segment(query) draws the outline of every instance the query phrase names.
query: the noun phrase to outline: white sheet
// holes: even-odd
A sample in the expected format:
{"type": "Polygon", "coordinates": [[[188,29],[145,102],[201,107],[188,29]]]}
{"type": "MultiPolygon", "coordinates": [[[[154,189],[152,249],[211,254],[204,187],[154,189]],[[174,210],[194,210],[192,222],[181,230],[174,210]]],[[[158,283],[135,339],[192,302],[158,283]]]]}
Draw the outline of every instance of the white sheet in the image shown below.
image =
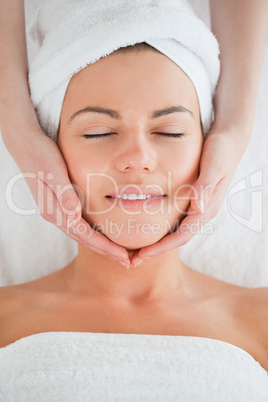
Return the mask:
{"type": "Polygon", "coordinates": [[[267,402],[268,394],[268,374],[250,354],[236,346],[219,340],[197,337],[125,334],[60,332],[49,332],[32,335],[0,349],[0,400],[7,402],[82,402],[86,401],[99,402],[149,402],[167,402],[267,402]]]}
{"type": "MultiPolygon", "coordinates": [[[[202,232],[197,235],[187,244],[180,249],[181,255],[184,262],[195,269],[222,280],[239,285],[251,287],[268,286],[268,233],[267,228],[268,218],[266,205],[268,205],[268,116],[267,112],[268,104],[268,41],[263,66],[254,128],[251,142],[240,163],[219,213],[207,226],[208,235],[202,232]]],[[[29,216],[23,216],[11,210],[5,197],[5,191],[14,176],[19,173],[19,169],[6,150],[0,137],[0,221],[0,285],[9,285],[25,282],[41,277],[61,268],[73,259],[77,251],[77,245],[57,228],[46,222],[36,213],[29,216]]],[[[26,183],[20,179],[13,187],[13,203],[21,209],[29,210],[36,207],[26,183]]],[[[205,22],[209,23],[208,5],[206,1],[190,0],[198,14],[205,22]]],[[[27,23],[30,22],[41,0],[26,0],[26,11],[27,23]]],[[[35,53],[34,44],[29,42],[29,58],[35,53]]]]}

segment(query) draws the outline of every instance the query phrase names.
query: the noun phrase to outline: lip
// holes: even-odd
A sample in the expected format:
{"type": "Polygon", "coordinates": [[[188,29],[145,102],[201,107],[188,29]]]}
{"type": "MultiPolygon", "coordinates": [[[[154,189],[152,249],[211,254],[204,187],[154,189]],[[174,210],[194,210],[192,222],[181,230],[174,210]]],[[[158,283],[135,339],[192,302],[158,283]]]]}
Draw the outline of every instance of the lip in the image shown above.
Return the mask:
{"type": "Polygon", "coordinates": [[[121,209],[129,210],[134,211],[138,211],[142,210],[146,211],[146,210],[157,206],[161,201],[165,199],[166,195],[158,195],[160,196],[155,196],[151,198],[142,200],[135,200],[123,199],[119,198],[105,197],[114,205],[112,206],[117,206],[121,209]]]}
{"type": "MultiPolygon", "coordinates": [[[[155,197],[162,197],[166,195],[167,194],[162,194],[161,192],[157,191],[152,188],[149,187],[152,185],[145,186],[129,184],[127,184],[123,186],[119,186],[117,191],[114,191],[105,196],[108,197],[115,197],[119,195],[125,194],[129,194],[129,195],[133,194],[142,195],[151,195],[155,197]]],[[[139,201],[147,201],[145,200],[136,200],[139,201]]]]}
{"type": "Polygon", "coordinates": [[[114,191],[108,194],[106,197],[109,201],[113,203],[114,206],[117,206],[122,209],[123,208],[126,210],[137,211],[150,209],[152,207],[156,207],[167,195],[155,190],[152,185],[140,185],[126,184],[126,185],[118,187],[117,191],[114,191]],[[130,194],[143,195],[152,195],[152,198],[150,198],[139,200],[130,200],[128,199],[116,198],[117,195],[127,194],[132,195],[130,194]],[[149,187],[152,186],[152,188],[149,187]]]}

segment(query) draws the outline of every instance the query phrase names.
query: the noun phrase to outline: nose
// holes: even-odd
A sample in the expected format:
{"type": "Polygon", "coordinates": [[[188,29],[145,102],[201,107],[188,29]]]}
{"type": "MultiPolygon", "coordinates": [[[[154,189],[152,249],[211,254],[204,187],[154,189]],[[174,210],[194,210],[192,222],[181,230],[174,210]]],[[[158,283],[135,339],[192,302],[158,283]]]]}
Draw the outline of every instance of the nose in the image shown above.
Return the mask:
{"type": "Polygon", "coordinates": [[[143,171],[148,173],[154,171],[156,166],[157,160],[157,156],[149,140],[145,138],[144,134],[138,133],[133,133],[120,144],[115,162],[118,170],[122,172],[132,171],[139,172],[143,171]]]}

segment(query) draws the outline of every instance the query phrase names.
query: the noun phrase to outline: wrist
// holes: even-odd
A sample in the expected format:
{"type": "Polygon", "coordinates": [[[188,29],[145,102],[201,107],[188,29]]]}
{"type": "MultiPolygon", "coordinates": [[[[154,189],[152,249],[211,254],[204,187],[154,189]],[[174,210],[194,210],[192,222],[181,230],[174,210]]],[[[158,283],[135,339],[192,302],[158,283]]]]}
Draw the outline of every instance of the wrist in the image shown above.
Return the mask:
{"type": "MultiPolygon", "coordinates": [[[[207,138],[211,136],[215,136],[215,138],[220,136],[226,145],[226,140],[230,145],[230,149],[235,148],[238,154],[242,156],[247,148],[251,138],[252,130],[249,130],[247,126],[240,122],[233,121],[221,119],[214,121],[208,134],[207,138]]],[[[221,141],[220,137],[216,141],[221,141]]]]}
{"type": "Polygon", "coordinates": [[[244,138],[246,141],[250,139],[252,133],[255,115],[256,101],[256,96],[248,97],[250,96],[238,96],[230,91],[226,91],[226,87],[219,85],[213,101],[214,115],[213,130],[218,131],[229,132],[233,135],[237,135],[244,138]]]}
{"type": "Polygon", "coordinates": [[[239,119],[236,117],[234,118],[222,117],[218,115],[217,117],[216,115],[210,131],[228,133],[233,136],[237,136],[240,138],[246,140],[244,141],[249,141],[252,135],[253,123],[248,120],[247,118],[246,122],[243,118],[239,119]]]}
{"type": "Polygon", "coordinates": [[[33,116],[28,115],[28,118],[13,113],[12,117],[8,119],[9,121],[4,123],[1,127],[1,134],[6,147],[11,154],[12,155],[16,155],[19,151],[19,153],[23,152],[24,147],[31,143],[40,135],[45,135],[40,126],[36,117],[35,113],[33,111],[33,116]]]}
{"type": "Polygon", "coordinates": [[[243,114],[238,108],[238,111],[228,114],[224,113],[220,114],[222,113],[215,114],[214,121],[211,128],[211,131],[218,132],[228,133],[234,137],[238,137],[239,141],[243,142],[248,143],[251,137],[253,129],[254,120],[254,116],[248,117],[250,116],[243,116],[243,114]]]}
{"type": "Polygon", "coordinates": [[[25,88],[19,85],[16,91],[11,89],[4,94],[0,97],[0,127],[3,139],[7,147],[12,145],[12,143],[19,144],[25,139],[25,137],[29,138],[37,132],[42,132],[31,100],[28,88],[27,88],[25,84],[25,88]]]}

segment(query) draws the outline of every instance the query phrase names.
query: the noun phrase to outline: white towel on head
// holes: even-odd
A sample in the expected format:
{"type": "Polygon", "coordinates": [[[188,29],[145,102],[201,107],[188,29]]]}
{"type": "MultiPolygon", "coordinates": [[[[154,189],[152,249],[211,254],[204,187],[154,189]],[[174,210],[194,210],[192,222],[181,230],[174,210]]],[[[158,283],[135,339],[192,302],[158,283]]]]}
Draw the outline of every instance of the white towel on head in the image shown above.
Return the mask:
{"type": "Polygon", "coordinates": [[[96,0],[47,0],[40,9],[30,30],[32,36],[38,40],[39,51],[36,57],[30,65],[29,80],[32,99],[38,115],[41,125],[46,133],[55,140],[59,124],[61,110],[66,90],[72,76],[88,65],[109,54],[119,48],[141,42],[146,42],[168,56],[172,60],[187,74],[194,84],[199,101],[201,118],[205,135],[209,129],[213,118],[212,100],[218,80],[220,67],[218,42],[214,36],[200,19],[193,13],[192,9],[185,0],[110,0],[103,2],[96,0]]]}

